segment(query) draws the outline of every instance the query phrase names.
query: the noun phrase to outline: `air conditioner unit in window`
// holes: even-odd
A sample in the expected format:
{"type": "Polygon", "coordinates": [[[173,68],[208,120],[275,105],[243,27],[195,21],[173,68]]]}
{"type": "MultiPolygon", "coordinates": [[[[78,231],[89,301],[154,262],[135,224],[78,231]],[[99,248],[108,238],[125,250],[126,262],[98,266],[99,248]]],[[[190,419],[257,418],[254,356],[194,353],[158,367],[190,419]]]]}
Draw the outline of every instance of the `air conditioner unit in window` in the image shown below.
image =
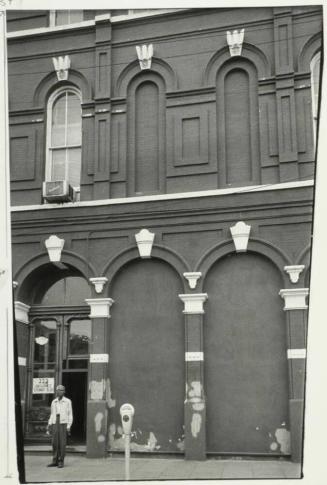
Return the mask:
{"type": "Polygon", "coordinates": [[[74,190],[65,179],[60,181],[47,181],[43,182],[43,199],[49,202],[69,202],[74,200],[74,190]]]}

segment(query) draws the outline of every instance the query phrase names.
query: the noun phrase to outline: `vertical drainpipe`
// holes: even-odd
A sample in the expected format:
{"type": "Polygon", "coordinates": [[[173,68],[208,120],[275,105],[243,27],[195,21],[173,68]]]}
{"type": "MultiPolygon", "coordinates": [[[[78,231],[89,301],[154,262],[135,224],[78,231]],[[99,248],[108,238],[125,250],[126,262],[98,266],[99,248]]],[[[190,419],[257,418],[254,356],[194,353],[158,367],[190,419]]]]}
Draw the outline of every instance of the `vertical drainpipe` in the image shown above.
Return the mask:
{"type": "Polygon", "coordinates": [[[293,462],[301,463],[302,457],[303,431],[304,407],[305,373],[306,367],[306,346],[307,324],[307,305],[305,299],[309,292],[308,288],[294,288],[290,289],[282,289],[279,294],[283,298],[285,303],[284,308],[286,312],[287,330],[287,349],[289,384],[289,407],[291,442],[291,457],[293,462]]]}
{"type": "Polygon", "coordinates": [[[92,324],[92,334],[90,348],[88,379],[87,421],[87,450],[86,454],[88,458],[98,458],[106,456],[107,448],[108,412],[107,393],[108,369],[109,364],[108,341],[108,336],[110,312],[110,308],[113,302],[112,298],[93,298],[85,300],[91,309],[90,316],[92,324]]]}
{"type": "Polygon", "coordinates": [[[206,410],[204,390],[203,351],[203,305],[209,296],[205,293],[190,293],[178,295],[184,303],[185,327],[185,359],[186,381],[186,392],[184,404],[185,446],[185,458],[188,460],[206,460],[206,410]]]}

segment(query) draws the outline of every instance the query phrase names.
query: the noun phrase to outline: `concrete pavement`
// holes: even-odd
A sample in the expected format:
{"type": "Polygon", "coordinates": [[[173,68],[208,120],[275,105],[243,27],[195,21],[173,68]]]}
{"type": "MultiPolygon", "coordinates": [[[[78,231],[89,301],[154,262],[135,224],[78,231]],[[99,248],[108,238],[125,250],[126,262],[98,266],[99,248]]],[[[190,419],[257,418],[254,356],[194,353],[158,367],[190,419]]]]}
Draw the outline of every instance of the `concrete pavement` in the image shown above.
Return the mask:
{"type": "MultiPolygon", "coordinates": [[[[130,480],[142,480],[207,479],[250,478],[301,478],[301,465],[282,460],[209,459],[205,461],[187,461],[182,458],[160,458],[132,457],[130,465],[130,480]]],[[[47,468],[47,464],[51,461],[51,453],[33,454],[26,453],[25,460],[26,482],[94,481],[124,480],[124,457],[110,457],[99,459],[88,459],[82,454],[67,454],[64,469],[52,468],[47,468]]]]}

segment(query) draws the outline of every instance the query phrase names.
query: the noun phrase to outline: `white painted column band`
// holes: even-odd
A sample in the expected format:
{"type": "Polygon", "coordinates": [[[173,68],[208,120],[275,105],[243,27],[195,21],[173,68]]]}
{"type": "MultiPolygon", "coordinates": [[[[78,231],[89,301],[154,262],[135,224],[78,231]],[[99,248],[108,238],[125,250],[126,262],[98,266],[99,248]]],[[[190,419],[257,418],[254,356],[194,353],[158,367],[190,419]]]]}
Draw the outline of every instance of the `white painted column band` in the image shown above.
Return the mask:
{"type": "Polygon", "coordinates": [[[26,358],[24,357],[20,357],[19,355],[18,360],[18,365],[21,366],[26,366],[26,358]]]}
{"type": "Polygon", "coordinates": [[[90,354],[90,363],[108,363],[109,361],[109,354],[105,353],[107,354],[90,354]]]}
{"type": "Polygon", "coordinates": [[[279,295],[284,299],[285,303],[284,309],[285,311],[290,310],[302,310],[307,309],[306,297],[309,293],[309,288],[297,288],[295,289],[280,289],[279,295]]]}
{"type": "Polygon", "coordinates": [[[89,305],[91,309],[90,318],[109,318],[110,316],[110,308],[111,306],[114,302],[114,300],[110,298],[96,298],[94,299],[85,299],[86,303],[89,305]]]}
{"type": "Polygon", "coordinates": [[[306,357],[306,349],[288,349],[287,352],[287,358],[290,359],[305,359],[306,357]]]}
{"type": "Polygon", "coordinates": [[[203,352],[199,352],[196,351],[192,352],[185,352],[185,360],[186,362],[197,361],[203,361],[204,359],[204,357],[203,352]]]}

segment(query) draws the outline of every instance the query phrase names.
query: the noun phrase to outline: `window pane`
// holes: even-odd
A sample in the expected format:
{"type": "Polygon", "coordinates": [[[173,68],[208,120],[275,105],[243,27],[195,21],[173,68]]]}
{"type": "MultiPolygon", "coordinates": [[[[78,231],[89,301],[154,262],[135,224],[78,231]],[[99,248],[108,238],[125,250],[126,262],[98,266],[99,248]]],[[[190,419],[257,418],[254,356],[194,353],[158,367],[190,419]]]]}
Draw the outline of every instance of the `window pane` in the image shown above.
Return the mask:
{"type": "Polygon", "coordinates": [[[69,10],[69,23],[74,23],[78,22],[83,21],[83,10],[69,10]]]}
{"type": "Polygon", "coordinates": [[[66,160],[65,162],[66,156],[66,150],[64,149],[58,149],[56,150],[52,150],[52,167],[51,180],[55,181],[64,180],[66,179],[65,168],[66,160]]]}
{"type": "Polygon", "coordinates": [[[81,150],[82,149],[78,148],[67,149],[68,159],[68,178],[69,182],[72,187],[79,187],[80,185],[81,158],[81,150]]]}
{"type": "Polygon", "coordinates": [[[65,25],[71,23],[79,22],[83,20],[83,11],[81,10],[57,10],[56,13],[56,25],[65,25]]]}
{"type": "Polygon", "coordinates": [[[51,146],[55,147],[56,146],[65,146],[65,134],[66,112],[66,93],[61,94],[54,103],[52,109],[52,116],[51,139],[51,146]]]}
{"type": "Polygon", "coordinates": [[[67,131],[67,145],[76,145],[81,144],[81,107],[80,100],[76,94],[72,93],[68,93],[68,101],[67,124],[68,122],[67,131]]]}
{"type": "Polygon", "coordinates": [[[83,320],[73,320],[70,322],[69,343],[69,355],[88,355],[88,348],[89,342],[91,338],[91,321],[87,319],[83,320]]]}
{"type": "MultiPolygon", "coordinates": [[[[56,363],[56,350],[57,330],[57,326],[56,321],[50,320],[42,320],[35,323],[34,353],[34,363],[42,364],[43,369],[48,369],[50,363],[56,363]]],[[[36,366],[40,369],[41,366],[36,366]]]]}

